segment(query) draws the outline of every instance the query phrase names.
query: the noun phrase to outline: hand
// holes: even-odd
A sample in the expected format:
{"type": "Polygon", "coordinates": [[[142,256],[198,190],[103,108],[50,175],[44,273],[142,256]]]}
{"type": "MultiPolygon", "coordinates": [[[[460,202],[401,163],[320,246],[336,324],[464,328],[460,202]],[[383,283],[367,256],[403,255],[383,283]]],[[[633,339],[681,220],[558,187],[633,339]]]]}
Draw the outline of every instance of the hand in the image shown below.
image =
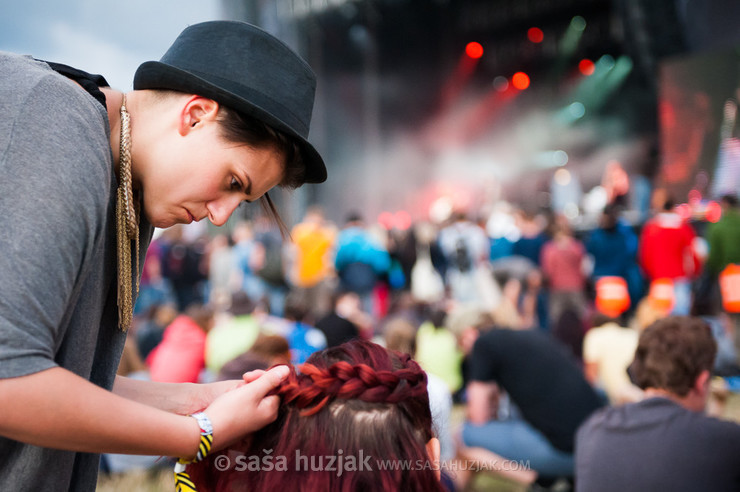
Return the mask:
{"type": "Polygon", "coordinates": [[[279,401],[279,396],[266,396],[271,390],[278,386],[289,374],[288,366],[278,366],[266,371],[252,371],[244,375],[245,384],[224,393],[213,401],[205,410],[213,425],[213,434],[214,438],[213,451],[221,449],[236,441],[245,435],[255,431],[274,421],[277,416],[279,401]]]}
{"type": "Polygon", "coordinates": [[[203,384],[199,384],[189,385],[190,398],[186,411],[177,412],[183,414],[190,414],[204,409],[210,405],[213,401],[223,394],[237,388],[245,385],[245,381],[237,380],[229,380],[203,384]]]}

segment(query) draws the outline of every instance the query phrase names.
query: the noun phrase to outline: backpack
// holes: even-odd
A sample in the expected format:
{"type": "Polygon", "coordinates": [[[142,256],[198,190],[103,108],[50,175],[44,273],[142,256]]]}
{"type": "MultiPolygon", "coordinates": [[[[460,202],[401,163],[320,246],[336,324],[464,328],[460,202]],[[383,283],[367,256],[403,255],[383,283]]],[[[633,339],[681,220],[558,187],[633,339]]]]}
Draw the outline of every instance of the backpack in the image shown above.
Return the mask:
{"type": "Polygon", "coordinates": [[[262,243],[264,247],[264,262],[260,268],[255,273],[261,278],[270,284],[276,286],[281,286],[285,285],[285,280],[283,263],[282,250],[280,242],[268,239],[264,239],[262,243]]]}
{"type": "Polygon", "coordinates": [[[452,259],[452,263],[457,269],[459,271],[463,273],[467,272],[471,270],[473,265],[465,240],[461,237],[457,239],[455,247],[455,251],[452,259]]]}

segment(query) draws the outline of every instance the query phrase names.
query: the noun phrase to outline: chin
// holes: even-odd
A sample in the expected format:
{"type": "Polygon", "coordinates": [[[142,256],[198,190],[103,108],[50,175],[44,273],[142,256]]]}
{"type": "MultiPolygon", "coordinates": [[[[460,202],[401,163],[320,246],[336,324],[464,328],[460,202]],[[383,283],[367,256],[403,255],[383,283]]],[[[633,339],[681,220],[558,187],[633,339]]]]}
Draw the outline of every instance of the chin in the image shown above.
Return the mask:
{"type": "Polygon", "coordinates": [[[152,217],[147,214],[147,218],[150,223],[156,228],[165,229],[173,226],[183,222],[177,220],[176,218],[170,217],[152,217]]]}

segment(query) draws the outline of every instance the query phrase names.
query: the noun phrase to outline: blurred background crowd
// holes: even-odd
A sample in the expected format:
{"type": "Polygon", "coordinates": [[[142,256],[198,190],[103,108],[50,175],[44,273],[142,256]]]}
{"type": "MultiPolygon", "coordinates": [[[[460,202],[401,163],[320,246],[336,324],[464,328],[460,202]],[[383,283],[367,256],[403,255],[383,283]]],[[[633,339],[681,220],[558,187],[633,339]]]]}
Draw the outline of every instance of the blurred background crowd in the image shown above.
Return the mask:
{"type": "MultiPolygon", "coordinates": [[[[313,352],[360,336],[414,355],[430,377],[429,388],[444,460],[459,458],[467,446],[456,436],[464,419],[469,358],[478,334],[493,329],[543,332],[552,346],[578,367],[604,403],[616,405],[641,400],[642,392],[631,382],[626,370],[633,358],[641,329],[670,314],[699,316],[709,323],[718,347],[710,412],[724,417],[726,398],[740,388],[738,359],[740,260],[740,210],[735,196],[723,196],[717,216],[685,216],[662,188],[652,193],[652,209],[643,223],[630,223],[618,199],[604,207],[592,228],[580,228],[565,216],[547,208],[531,211],[501,201],[489,210],[450,209],[436,220],[414,221],[406,214],[383,214],[371,220],[352,210],[341,224],[328,220],[320,207],[311,207],[285,238],[275,223],[258,211],[219,230],[198,223],[164,230],[153,242],[146,257],[135,316],[119,374],[162,382],[208,382],[241,376],[244,372],[283,363],[301,364],[313,352]]],[[[109,456],[106,462],[112,472],[153,465],[157,459],[109,456]]],[[[499,390],[497,419],[506,419],[515,408],[499,390]]],[[[523,353],[523,364],[538,366],[523,353]]]]}

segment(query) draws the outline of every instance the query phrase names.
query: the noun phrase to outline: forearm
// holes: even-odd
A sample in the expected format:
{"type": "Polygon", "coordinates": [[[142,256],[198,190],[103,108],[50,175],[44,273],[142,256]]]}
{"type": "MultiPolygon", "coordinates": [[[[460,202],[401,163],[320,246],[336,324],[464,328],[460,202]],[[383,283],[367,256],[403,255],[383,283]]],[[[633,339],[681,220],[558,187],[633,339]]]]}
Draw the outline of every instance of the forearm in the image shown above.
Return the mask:
{"type": "Polygon", "coordinates": [[[494,417],[497,411],[496,388],[494,383],[475,381],[470,381],[468,385],[466,392],[468,400],[467,407],[467,416],[469,421],[475,425],[483,425],[494,417]]]}
{"type": "Polygon", "coordinates": [[[172,456],[192,456],[197,448],[199,434],[197,422],[189,417],[177,415],[127,399],[107,391],[61,368],[54,368],[27,376],[0,380],[0,434],[12,439],[44,447],[87,452],[107,452],[172,456]]]}
{"type": "Polygon", "coordinates": [[[132,379],[117,375],[113,387],[113,393],[124,398],[152,407],[172,413],[186,415],[205,408],[212,399],[200,397],[206,385],[198,385],[191,383],[163,383],[132,379]]]}
{"type": "Polygon", "coordinates": [[[185,415],[201,410],[206,407],[217,397],[221,394],[236,387],[244,385],[244,381],[227,381],[205,384],[181,383],[163,383],[132,379],[117,375],[113,388],[113,392],[121,397],[169,412],[185,415]]]}

